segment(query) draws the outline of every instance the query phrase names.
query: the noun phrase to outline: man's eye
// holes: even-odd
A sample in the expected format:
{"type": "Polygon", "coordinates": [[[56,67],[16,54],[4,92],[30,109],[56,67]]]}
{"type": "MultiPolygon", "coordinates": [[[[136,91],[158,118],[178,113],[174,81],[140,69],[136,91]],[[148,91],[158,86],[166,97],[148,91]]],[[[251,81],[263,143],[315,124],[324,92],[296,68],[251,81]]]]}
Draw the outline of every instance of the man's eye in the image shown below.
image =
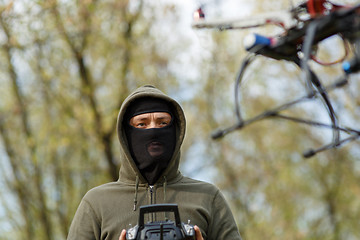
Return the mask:
{"type": "Polygon", "coordinates": [[[145,127],[147,125],[144,123],[138,123],[137,122],[136,127],[145,127]]]}
{"type": "Polygon", "coordinates": [[[167,121],[162,121],[161,123],[160,121],[160,126],[166,126],[170,123],[167,121]]]}

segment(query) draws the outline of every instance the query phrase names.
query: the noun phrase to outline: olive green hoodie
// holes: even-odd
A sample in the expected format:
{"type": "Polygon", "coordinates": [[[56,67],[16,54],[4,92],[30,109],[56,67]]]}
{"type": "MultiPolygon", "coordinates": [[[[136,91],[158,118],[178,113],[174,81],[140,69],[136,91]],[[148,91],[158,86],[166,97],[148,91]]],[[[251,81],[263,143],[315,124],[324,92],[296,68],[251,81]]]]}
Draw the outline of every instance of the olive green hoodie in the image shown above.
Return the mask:
{"type": "Polygon", "coordinates": [[[204,239],[221,240],[241,239],[233,217],[228,205],[220,192],[214,185],[185,177],[179,172],[180,148],[184,138],[186,125],[185,117],[182,109],[178,103],[153,86],[146,85],[137,89],[123,102],[118,116],[117,129],[121,152],[121,165],[118,181],[105,184],[92,189],[84,196],[76,212],[69,231],[68,240],[76,240],[107,239],[118,240],[121,231],[137,224],[139,212],[139,206],[151,204],[168,203],[178,204],[181,221],[186,223],[189,219],[192,224],[200,227],[204,239]],[[135,163],[131,156],[122,123],[126,109],[136,99],[144,97],[157,97],[169,102],[173,107],[175,118],[177,141],[172,159],[160,178],[154,186],[150,186],[137,168],[135,163]]]}

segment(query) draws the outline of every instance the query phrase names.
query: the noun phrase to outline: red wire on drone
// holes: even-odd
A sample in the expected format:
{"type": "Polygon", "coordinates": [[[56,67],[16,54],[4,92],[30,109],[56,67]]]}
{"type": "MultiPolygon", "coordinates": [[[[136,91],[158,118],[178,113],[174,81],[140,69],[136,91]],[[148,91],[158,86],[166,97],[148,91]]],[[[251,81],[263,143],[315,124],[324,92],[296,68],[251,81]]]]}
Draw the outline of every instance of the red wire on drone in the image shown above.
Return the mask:
{"type": "Polygon", "coordinates": [[[312,17],[316,17],[317,15],[321,15],[325,12],[326,8],[325,9],[324,3],[328,1],[325,0],[308,0],[307,3],[307,7],[308,11],[311,16],[312,17]]]}

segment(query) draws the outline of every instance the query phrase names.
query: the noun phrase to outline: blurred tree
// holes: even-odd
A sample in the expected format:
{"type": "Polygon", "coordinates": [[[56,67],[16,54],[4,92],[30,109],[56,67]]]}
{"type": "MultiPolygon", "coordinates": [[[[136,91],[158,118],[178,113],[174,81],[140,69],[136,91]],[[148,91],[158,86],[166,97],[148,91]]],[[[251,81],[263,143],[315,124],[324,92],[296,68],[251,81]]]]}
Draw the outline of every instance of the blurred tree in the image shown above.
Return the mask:
{"type": "Polygon", "coordinates": [[[131,90],[145,83],[156,84],[165,91],[176,83],[171,72],[167,71],[169,59],[179,50],[164,42],[165,36],[158,36],[156,28],[162,25],[163,16],[170,23],[177,24],[173,4],[156,4],[140,1],[50,1],[6,1],[1,3],[0,20],[1,95],[0,132],[3,147],[1,168],[6,186],[16,201],[9,201],[6,197],[2,198],[9,231],[5,232],[10,238],[21,239],[64,239],[77,206],[84,193],[92,187],[104,182],[117,180],[119,167],[116,132],[115,128],[118,111],[122,102],[131,90]],[[162,47],[168,48],[164,53],[162,47]]]}

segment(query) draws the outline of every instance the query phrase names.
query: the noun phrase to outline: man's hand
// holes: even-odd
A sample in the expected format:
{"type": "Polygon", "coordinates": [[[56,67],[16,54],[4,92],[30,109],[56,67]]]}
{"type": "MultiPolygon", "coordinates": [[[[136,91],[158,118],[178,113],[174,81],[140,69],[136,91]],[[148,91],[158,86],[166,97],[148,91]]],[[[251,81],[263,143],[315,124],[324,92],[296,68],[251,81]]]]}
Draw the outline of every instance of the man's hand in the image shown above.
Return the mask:
{"type": "MultiPolygon", "coordinates": [[[[196,240],[203,240],[203,238],[199,227],[195,225],[194,227],[196,240]]],[[[123,229],[119,237],[119,240],[126,240],[126,231],[127,230],[123,229]]]]}
{"type": "Polygon", "coordinates": [[[196,240],[203,240],[203,238],[199,227],[195,225],[194,227],[196,240]]]}
{"type": "Polygon", "coordinates": [[[119,240],[126,240],[126,231],[127,230],[123,229],[119,237],[119,240]]]}

